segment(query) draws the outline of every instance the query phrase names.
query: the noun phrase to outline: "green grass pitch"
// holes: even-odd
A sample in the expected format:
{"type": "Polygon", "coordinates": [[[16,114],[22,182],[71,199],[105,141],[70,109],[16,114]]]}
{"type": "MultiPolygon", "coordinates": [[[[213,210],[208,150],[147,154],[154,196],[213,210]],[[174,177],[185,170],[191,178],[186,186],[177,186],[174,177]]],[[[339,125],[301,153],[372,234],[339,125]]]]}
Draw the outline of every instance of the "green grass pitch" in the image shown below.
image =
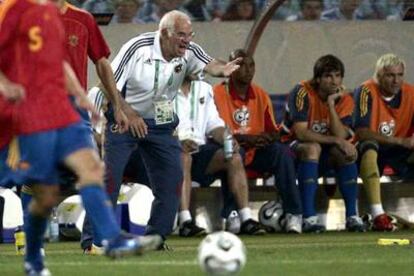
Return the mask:
{"type": "MultiPolygon", "coordinates": [[[[414,245],[402,246],[397,245],[389,246],[383,246],[377,245],[378,238],[403,238],[414,239],[414,231],[401,231],[393,233],[358,233],[332,232],[321,234],[305,234],[299,235],[271,234],[259,237],[241,237],[247,248],[247,263],[241,275],[332,275],[336,276],[343,275],[414,275],[414,245]]],[[[181,275],[203,275],[197,264],[197,247],[202,238],[185,238],[173,237],[168,240],[168,245],[172,247],[174,251],[156,252],[150,252],[140,257],[131,257],[114,261],[105,257],[83,256],[77,242],[46,243],[46,263],[53,275],[85,276],[102,275],[116,276],[121,275],[181,275]]],[[[16,256],[13,244],[0,244],[0,276],[23,275],[22,256],[16,256]]]]}

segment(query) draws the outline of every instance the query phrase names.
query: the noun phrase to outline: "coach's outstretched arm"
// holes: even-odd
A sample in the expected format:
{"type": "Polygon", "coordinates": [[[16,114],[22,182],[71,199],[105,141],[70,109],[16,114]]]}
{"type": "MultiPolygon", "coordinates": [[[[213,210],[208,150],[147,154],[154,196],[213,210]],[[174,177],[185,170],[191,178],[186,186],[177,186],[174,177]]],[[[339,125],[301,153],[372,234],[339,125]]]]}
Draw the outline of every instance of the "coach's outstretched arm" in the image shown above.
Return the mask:
{"type": "Polygon", "coordinates": [[[220,60],[214,59],[209,63],[208,63],[204,69],[205,72],[212,76],[217,77],[228,77],[235,71],[240,68],[239,64],[242,60],[242,58],[237,58],[237,59],[230,61],[226,63],[225,62],[220,60]]]}

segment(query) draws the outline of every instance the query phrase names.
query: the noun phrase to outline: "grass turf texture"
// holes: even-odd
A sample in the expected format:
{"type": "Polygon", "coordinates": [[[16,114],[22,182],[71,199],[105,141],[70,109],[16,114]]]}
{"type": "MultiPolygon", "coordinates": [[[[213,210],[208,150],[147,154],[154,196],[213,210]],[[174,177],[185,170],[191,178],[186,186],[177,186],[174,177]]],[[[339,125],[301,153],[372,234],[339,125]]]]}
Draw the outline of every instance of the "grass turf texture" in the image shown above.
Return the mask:
{"type": "MultiPolygon", "coordinates": [[[[241,236],[247,248],[247,263],[241,275],[367,275],[414,275],[414,245],[402,246],[397,245],[389,246],[383,246],[377,245],[378,238],[403,238],[414,239],[414,231],[402,231],[394,233],[358,233],[332,232],[321,234],[309,234],[295,235],[275,234],[258,237],[241,236]]],[[[113,261],[105,257],[84,256],[79,248],[79,244],[75,242],[46,243],[47,265],[54,275],[88,276],[97,275],[109,275],[113,276],[124,275],[203,275],[197,264],[197,247],[202,238],[186,238],[172,237],[167,241],[174,251],[156,252],[150,252],[142,256],[113,261]]],[[[15,256],[15,250],[13,244],[0,244],[0,275],[23,275],[22,256],[15,256]]]]}

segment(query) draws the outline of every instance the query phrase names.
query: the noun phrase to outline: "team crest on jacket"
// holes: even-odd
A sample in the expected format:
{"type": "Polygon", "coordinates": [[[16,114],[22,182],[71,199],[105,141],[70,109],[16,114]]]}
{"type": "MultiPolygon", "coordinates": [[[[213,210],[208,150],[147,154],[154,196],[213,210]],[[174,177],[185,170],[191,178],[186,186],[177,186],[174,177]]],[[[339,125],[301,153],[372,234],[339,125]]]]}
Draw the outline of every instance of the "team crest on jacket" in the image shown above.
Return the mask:
{"type": "Polygon", "coordinates": [[[79,42],[79,38],[75,35],[70,35],[68,41],[69,39],[69,45],[73,47],[76,47],[77,46],[79,42]]]}
{"type": "Polygon", "coordinates": [[[249,120],[250,115],[248,109],[243,106],[242,108],[235,110],[233,114],[233,118],[237,124],[241,125],[246,126],[249,120]]]}
{"type": "Polygon", "coordinates": [[[179,64],[174,67],[174,72],[178,74],[179,73],[182,71],[183,65],[181,64],[179,64]]]}
{"type": "Polygon", "coordinates": [[[204,104],[205,102],[205,97],[201,97],[199,100],[200,104],[204,104]]]}
{"type": "Polygon", "coordinates": [[[378,130],[381,135],[388,136],[393,136],[394,134],[395,125],[395,121],[393,120],[392,120],[388,122],[381,122],[379,126],[379,130],[378,130]]]}

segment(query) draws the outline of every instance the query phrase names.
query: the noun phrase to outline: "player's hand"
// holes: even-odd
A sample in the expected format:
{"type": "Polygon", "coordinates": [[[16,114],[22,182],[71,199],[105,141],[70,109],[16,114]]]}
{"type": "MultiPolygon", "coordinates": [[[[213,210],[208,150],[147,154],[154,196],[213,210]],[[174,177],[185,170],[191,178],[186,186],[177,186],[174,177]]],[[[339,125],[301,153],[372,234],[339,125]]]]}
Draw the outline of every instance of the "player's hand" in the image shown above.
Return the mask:
{"type": "Polygon", "coordinates": [[[129,130],[129,121],[126,115],[122,109],[120,108],[116,108],[116,110],[114,112],[114,116],[116,123],[119,127],[118,129],[119,133],[123,133],[129,130]]]}
{"type": "Polygon", "coordinates": [[[346,93],[344,89],[344,87],[340,86],[342,87],[338,88],[338,92],[335,93],[328,96],[327,101],[329,107],[334,107],[337,100],[338,99],[342,97],[346,93]]]}
{"type": "Polygon", "coordinates": [[[134,137],[143,138],[145,138],[148,133],[148,127],[144,120],[138,113],[134,111],[134,113],[130,112],[129,112],[127,116],[129,121],[129,128],[131,132],[134,137]]]}
{"type": "Polygon", "coordinates": [[[338,138],[337,143],[336,143],[338,147],[346,156],[346,158],[351,160],[352,159],[356,158],[357,154],[357,150],[355,146],[355,145],[344,139],[338,138]]]}
{"type": "Polygon", "coordinates": [[[148,127],[143,119],[139,114],[138,112],[133,109],[130,105],[123,100],[122,99],[121,104],[122,110],[126,116],[128,121],[129,129],[134,137],[143,138],[148,134],[148,127]]]}
{"type": "Polygon", "coordinates": [[[233,139],[233,153],[238,153],[240,150],[240,146],[236,139],[233,139]]]}
{"type": "Polygon", "coordinates": [[[244,134],[234,134],[234,139],[242,146],[246,148],[250,148],[255,147],[256,143],[257,137],[256,135],[244,134]]]}
{"type": "Polygon", "coordinates": [[[8,101],[15,103],[17,103],[21,101],[25,98],[25,90],[23,86],[22,85],[11,82],[10,82],[2,86],[1,93],[8,101]]]}
{"type": "Polygon", "coordinates": [[[195,141],[188,139],[181,141],[181,145],[182,145],[183,152],[188,153],[193,153],[197,151],[198,151],[198,145],[195,141]]]}
{"type": "Polygon", "coordinates": [[[94,125],[98,124],[101,119],[101,117],[99,113],[95,108],[94,104],[87,98],[85,93],[81,93],[79,97],[78,95],[75,99],[76,104],[81,108],[86,110],[90,112],[91,116],[91,123],[94,125]]]}
{"type": "Polygon", "coordinates": [[[240,68],[240,65],[238,65],[242,62],[243,58],[241,57],[236,58],[236,59],[229,62],[224,65],[223,70],[223,76],[225,77],[229,77],[232,73],[240,68]]]}

